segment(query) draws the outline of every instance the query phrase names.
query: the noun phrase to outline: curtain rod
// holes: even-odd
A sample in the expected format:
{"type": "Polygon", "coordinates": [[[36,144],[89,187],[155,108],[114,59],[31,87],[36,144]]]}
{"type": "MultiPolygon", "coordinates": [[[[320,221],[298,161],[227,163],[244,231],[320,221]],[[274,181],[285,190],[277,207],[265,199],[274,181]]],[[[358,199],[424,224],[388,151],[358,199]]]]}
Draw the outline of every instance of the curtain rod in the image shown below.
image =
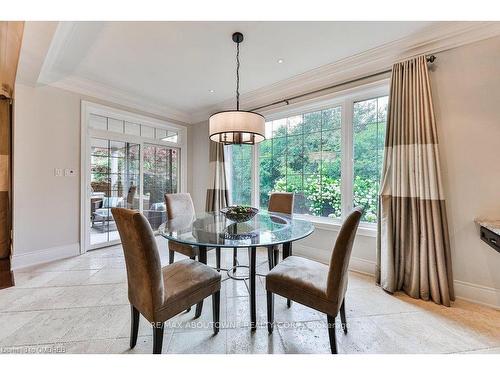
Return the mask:
{"type": "MultiPolygon", "coordinates": [[[[262,109],[284,103],[289,106],[291,100],[292,101],[304,97],[315,94],[345,85],[349,84],[388,73],[392,71],[392,69],[388,69],[383,71],[371,74],[361,77],[339,83],[323,88],[315,90],[284,99],[279,100],[274,102],[251,109],[250,111],[254,112],[262,109]]],[[[426,57],[426,61],[432,64],[436,59],[436,55],[430,55],[426,57]]]]}

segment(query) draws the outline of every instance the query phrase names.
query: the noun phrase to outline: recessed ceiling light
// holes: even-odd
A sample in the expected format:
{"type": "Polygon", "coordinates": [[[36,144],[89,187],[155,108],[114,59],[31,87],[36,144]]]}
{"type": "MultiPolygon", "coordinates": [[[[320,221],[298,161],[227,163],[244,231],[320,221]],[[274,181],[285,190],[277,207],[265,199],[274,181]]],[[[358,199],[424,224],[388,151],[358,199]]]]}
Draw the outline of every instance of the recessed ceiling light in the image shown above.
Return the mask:
{"type": "Polygon", "coordinates": [[[278,64],[282,64],[284,61],[285,60],[281,58],[280,57],[277,61],[278,64]]]}
{"type": "Polygon", "coordinates": [[[214,89],[210,89],[209,92],[211,93],[215,93],[215,90],[214,89]]]}

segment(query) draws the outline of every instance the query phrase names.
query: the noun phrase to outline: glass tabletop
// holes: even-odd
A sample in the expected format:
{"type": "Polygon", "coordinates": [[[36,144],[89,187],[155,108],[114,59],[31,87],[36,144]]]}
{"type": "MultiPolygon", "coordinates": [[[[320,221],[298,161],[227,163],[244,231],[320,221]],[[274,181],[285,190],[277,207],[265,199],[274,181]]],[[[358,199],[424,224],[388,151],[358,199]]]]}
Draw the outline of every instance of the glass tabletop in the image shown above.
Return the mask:
{"type": "Polygon", "coordinates": [[[268,246],[298,240],[311,234],[314,229],[313,224],[307,221],[296,219],[292,216],[273,212],[260,211],[251,219],[241,223],[237,223],[228,219],[219,212],[209,212],[199,213],[194,216],[184,214],[162,224],[159,228],[159,233],[167,239],[187,244],[211,247],[241,247],[268,246]]]}

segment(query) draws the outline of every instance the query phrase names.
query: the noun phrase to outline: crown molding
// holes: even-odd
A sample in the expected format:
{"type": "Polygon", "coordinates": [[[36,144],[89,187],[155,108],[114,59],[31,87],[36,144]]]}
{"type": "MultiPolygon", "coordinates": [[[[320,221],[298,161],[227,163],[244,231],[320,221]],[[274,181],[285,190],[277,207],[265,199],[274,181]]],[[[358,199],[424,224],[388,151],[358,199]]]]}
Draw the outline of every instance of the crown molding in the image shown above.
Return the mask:
{"type": "Polygon", "coordinates": [[[187,125],[192,124],[192,118],[190,114],[177,110],[157,101],[153,99],[131,93],[131,92],[114,88],[97,82],[92,80],[88,80],[80,77],[71,76],[49,84],[50,86],[84,95],[90,98],[94,98],[113,103],[154,115],[160,116],[169,120],[180,123],[180,125],[187,125]]]}
{"type": "MultiPolygon", "coordinates": [[[[334,84],[387,70],[397,61],[420,54],[437,53],[498,35],[500,35],[500,22],[440,22],[419,33],[377,47],[312,70],[241,95],[240,101],[242,108],[248,109],[261,106],[265,104],[326,87],[334,84]]],[[[138,95],[126,90],[102,84],[93,80],[77,77],[73,71],[62,72],[57,69],[58,57],[65,48],[75,48],[71,41],[78,27],[86,27],[96,38],[103,26],[99,23],[81,25],[76,22],[59,22],[53,38],[39,74],[37,83],[51,86],[153,114],[186,124],[194,124],[207,120],[211,114],[218,111],[233,108],[234,97],[216,105],[203,108],[195,112],[181,111],[157,100],[138,95]]],[[[90,38],[85,41],[83,48],[91,48],[94,39],[90,38]]]]}
{"type": "MultiPolygon", "coordinates": [[[[437,53],[498,35],[500,35],[500,22],[442,22],[420,33],[394,41],[324,66],[320,67],[242,95],[240,101],[243,108],[249,109],[328,86],[340,82],[387,70],[397,61],[421,54],[437,53]]],[[[207,119],[212,113],[222,110],[232,108],[235,99],[230,99],[192,114],[192,121],[196,124],[207,119]]]]}
{"type": "MultiPolygon", "coordinates": [[[[186,125],[192,123],[191,114],[176,109],[156,100],[135,94],[129,91],[110,86],[74,75],[74,69],[67,71],[61,71],[58,67],[58,59],[65,50],[74,49],[75,54],[79,56],[92,47],[95,40],[106,24],[100,22],[83,23],[67,21],[58,23],[37,80],[37,85],[47,85],[102,100],[163,117],[186,125]],[[91,35],[78,46],[78,51],[72,42],[74,37],[82,27],[91,35]]],[[[74,61],[74,68],[78,66],[79,61],[74,61]]]]}

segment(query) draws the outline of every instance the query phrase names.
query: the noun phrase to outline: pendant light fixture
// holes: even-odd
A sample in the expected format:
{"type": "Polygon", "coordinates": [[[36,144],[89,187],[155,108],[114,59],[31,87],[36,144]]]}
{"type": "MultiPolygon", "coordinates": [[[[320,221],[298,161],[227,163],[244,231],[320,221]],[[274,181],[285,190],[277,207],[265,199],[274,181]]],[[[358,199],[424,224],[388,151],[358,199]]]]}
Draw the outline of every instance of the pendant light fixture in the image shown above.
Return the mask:
{"type": "Polygon", "coordinates": [[[243,33],[237,32],[232,35],[233,41],[237,44],[236,61],[236,110],[222,111],[211,115],[209,119],[209,136],[210,140],[228,145],[231,144],[254,144],[265,140],[265,118],[261,115],[255,112],[240,110],[239,101],[239,70],[240,66],[239,55],[239,46],[243,39],[243,33]]]}

